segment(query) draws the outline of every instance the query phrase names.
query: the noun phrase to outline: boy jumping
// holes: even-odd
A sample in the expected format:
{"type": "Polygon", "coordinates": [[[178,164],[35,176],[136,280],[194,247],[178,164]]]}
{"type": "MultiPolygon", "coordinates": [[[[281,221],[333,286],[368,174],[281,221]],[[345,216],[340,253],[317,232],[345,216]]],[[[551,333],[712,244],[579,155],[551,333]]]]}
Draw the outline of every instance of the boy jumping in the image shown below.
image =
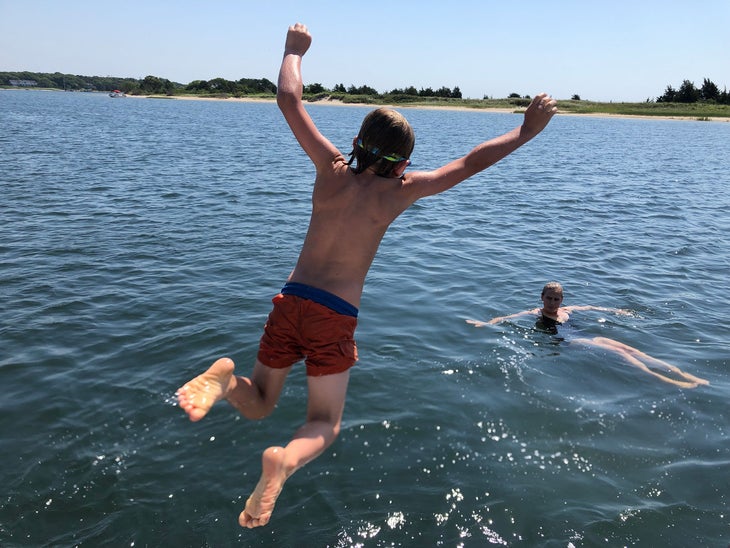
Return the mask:
{"type": "Polygon", "coordinates": [[[228,358],[219,359],[206,371],[177,390],[179,404],[193,422],[204,418],[214,403],[225,399],[248,419],[262,419],[273,411],[287,376],[295,362],[305,359],[308,389],[306,420],[286,446],[271,446],[262,453],[262,475],[239,518],[240,526],[251,528],[268,523],[277,498],[286,480],[298,469],[322,453],[339,435],[350,370],[358,358],[354,335],[365,277],[388,226],[408,207],[422,197],[438,194],[496,163],[540,133],[557,111],[556,101],[544,93],[536,96],[525,112],[523,124],[504,135],[480,144],[463,157],[433,171],[405,173],[415,142],[413,130],[401,114],[383,107],[367,114],[355,139],[349,161],[317,128],[302,103],[301,61],[312,41],[306,26],[299,23],[289,28],[278,82],[277,103],[291,130],[316,169],[310,224],[296,265],[281,292],[273,298],[273,309],[267,320],[251,377],[234,376],[234,363],[228,358]]]}

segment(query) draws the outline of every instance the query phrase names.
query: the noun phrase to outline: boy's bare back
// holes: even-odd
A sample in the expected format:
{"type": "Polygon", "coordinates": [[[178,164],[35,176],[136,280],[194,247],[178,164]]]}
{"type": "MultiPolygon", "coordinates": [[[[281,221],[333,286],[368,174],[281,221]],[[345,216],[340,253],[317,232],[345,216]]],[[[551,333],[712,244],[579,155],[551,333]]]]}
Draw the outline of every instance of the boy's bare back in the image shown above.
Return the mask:
{"type": "Polygon", "coordinates": [[[382,238],[392,221],[413,203],[401,179],[380,177],[370,172],[354,174],[340,154],[331,164],[318,172],[314,185],[310,225],[297,263],[289,279],[326,290],[359,307],[364,281],[382,238]]]}

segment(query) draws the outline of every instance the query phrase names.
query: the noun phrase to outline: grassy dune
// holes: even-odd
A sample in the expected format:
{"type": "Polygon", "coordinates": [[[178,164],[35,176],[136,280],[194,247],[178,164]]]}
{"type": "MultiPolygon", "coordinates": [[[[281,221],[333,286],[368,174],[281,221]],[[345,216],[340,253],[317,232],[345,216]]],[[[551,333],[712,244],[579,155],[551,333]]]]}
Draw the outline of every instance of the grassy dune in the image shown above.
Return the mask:
{"type": "MultiPolygon", "coordinates": [[[[597,102],[581,100],[558,100],[559,111],[566,114],[638,116],[703,120],[721,119],[730,122],[730,105],[706,103],[668,103],[642,102],[638,103],[622,102],[597,102]]],[[[463,108],[522,112],[530,102],[530,99],[518,98],[490,99],[464,99],[399,95],[353,95],[342,93],[322,93],[315,95],[305,95],[304,100],[310,102],[368,105],[390,105],[398,107],[463,108]]],[[[223,93],[192,93],[179,90],[167,95],[145,96],[159,98],[217,99],[262,100],[275,100],[275,96],[270,93],[239,95],[231,95],[223,93]]]]}
{"type": "MultiPolygon", "coordinates": [[[[722,105],[706,103],[665,103],[643,102],[639,103],[617,102],[608,103],[577,100],[559,100],[559,108],[562,113],[583,114],[596,114],[666,117],[673,118],[691,118],[701,120],[713,118],[730,118],[730,105],[722,105]]],[[[521,111],[530,103],[528,99],[464,99],[409,97],[405,96],[386,96],[380,97],[339,95],[326,97],[318,96],[310,97],[309,101],[335,99],[344,103],[387,104],[403,106],[454,107],[482,109],[503,109],[521,111]]]]}

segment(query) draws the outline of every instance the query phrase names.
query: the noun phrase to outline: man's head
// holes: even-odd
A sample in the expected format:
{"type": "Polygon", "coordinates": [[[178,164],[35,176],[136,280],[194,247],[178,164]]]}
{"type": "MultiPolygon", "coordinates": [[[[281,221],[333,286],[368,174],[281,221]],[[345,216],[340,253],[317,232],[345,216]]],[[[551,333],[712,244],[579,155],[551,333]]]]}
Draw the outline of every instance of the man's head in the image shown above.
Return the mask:
{"type": "Polygon", "coordinates": [[[551,313],[555,313],[559,308],[563,300],[563,289],[560,283],[556,282],[549,282],[544,287],[541,294],[541,299],[543,303],[545,311],[551,313]]]}
{"type": "Polygon", "coordinates": [[[415,142],[415,136],[412,128],[405,118],[399,113],[393,110],[385,108],[379,108],[369,113],[364,119],[359,132],[353,143],[353,148],[348,165],[355,161],[354,173],[361,173],[372,166],[377,175],[387,177],[395,175],[399,176],[408,164],[415,142]]]}
{"type": "Polygon", "coordinates": [[[545,296],[547,292],[552,292],[558,294],[562,297],[563,293],[563,289],[560,283],[553,281],[546,283],[542,290],[541,297],[545,296]]]}

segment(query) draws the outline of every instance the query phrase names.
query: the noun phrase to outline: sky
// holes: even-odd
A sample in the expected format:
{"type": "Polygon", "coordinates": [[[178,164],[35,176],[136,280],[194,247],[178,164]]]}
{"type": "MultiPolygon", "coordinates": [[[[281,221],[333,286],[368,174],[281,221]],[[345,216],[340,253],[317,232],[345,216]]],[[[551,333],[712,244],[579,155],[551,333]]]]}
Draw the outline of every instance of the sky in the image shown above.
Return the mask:
{"type": "Polygon", "coordinates": [[[699,88],[707,77],[721,89],[730,88],[730,0],[685,1],[667,0],[542,1],[524,0],[517,2],[481,0],[450,1],[370,0],[357,2],[318,0],[251,1],[247,0],[0,0],[0,71],[60,72],[69,74],[142,78],[151,75],[185,84],[194,80],[264,78],[276,83],[287,27],[299,21],[307,25],[314,39],[305,57],[302,70],[305,84],[319,83],[330,89],[338,84],[373,87],[380,92],[413,86],[419,89],[459,88],[464,98],[503,98],[512,93],[532,96],[544,91],[561,100],[577,95],[584,100],[626,102],[643,101],[661,96],[670,84],[676,89],[687,79],[699,88]]]}

